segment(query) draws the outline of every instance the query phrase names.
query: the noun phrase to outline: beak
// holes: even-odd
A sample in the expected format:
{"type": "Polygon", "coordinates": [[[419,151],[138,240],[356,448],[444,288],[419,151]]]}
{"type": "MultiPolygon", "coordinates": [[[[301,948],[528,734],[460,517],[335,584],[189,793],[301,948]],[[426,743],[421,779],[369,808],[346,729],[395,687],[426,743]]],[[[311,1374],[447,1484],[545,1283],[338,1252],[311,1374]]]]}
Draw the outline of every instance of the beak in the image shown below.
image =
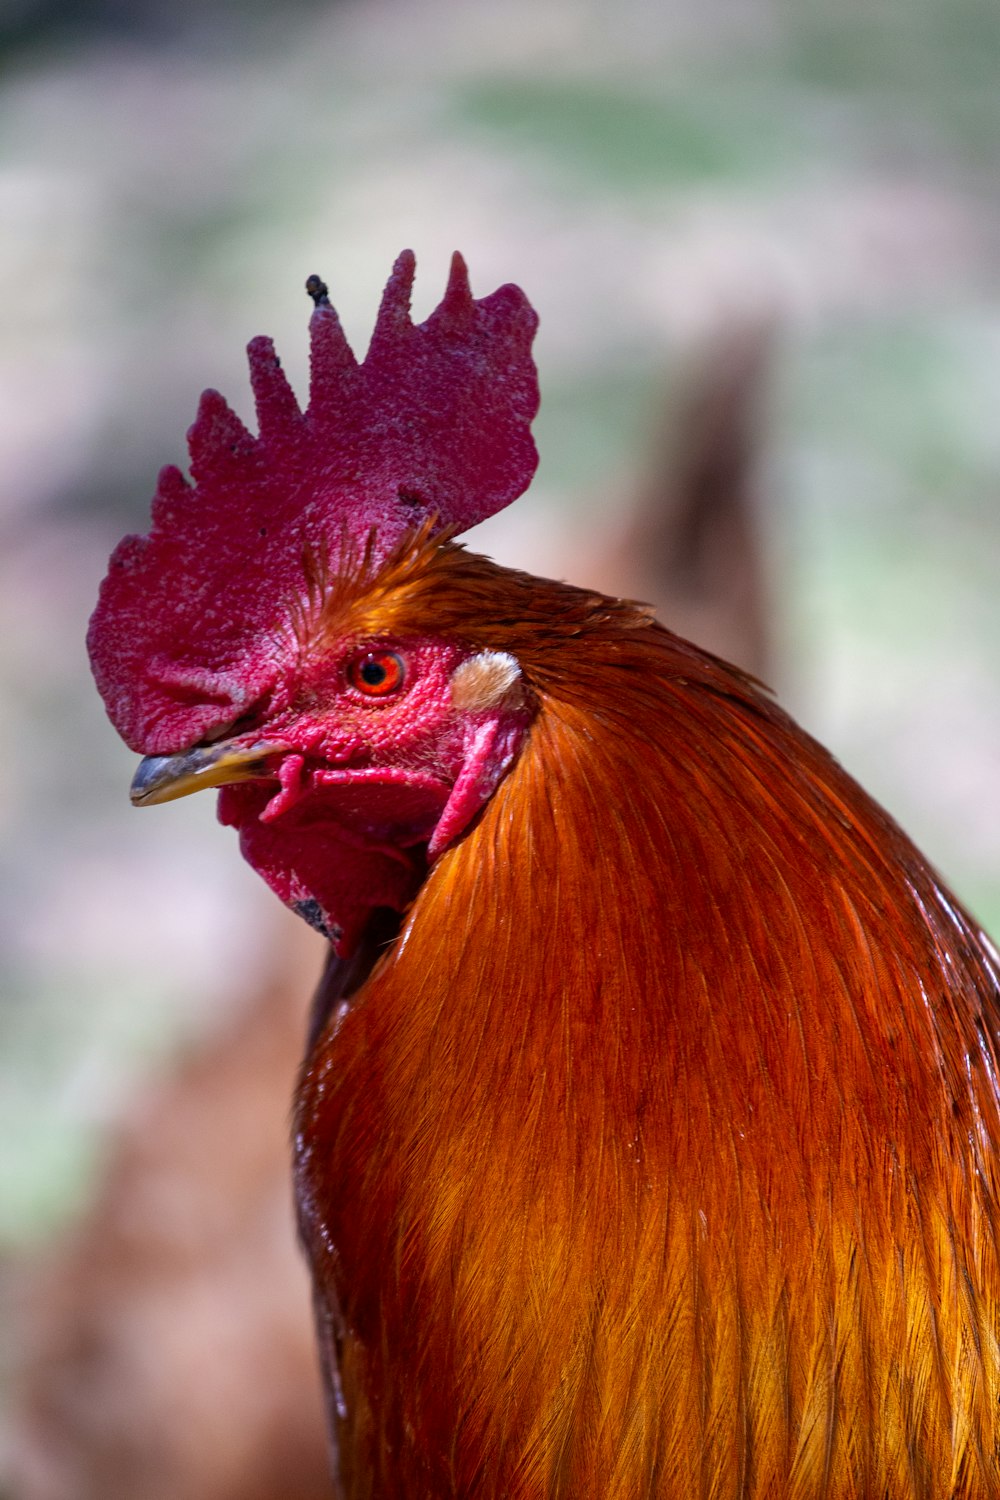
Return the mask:
{"type": "Polygon", "coordinates": [[[139,763],[130,788],[130,799],[133,805],[141,806],[167,802],[201,790],[247,780],[271,778],[275,776],[274,762],[288,748],[262,742],[249,747],[238,747],[223,741],[166,756],[148,756],[139,763]]]}

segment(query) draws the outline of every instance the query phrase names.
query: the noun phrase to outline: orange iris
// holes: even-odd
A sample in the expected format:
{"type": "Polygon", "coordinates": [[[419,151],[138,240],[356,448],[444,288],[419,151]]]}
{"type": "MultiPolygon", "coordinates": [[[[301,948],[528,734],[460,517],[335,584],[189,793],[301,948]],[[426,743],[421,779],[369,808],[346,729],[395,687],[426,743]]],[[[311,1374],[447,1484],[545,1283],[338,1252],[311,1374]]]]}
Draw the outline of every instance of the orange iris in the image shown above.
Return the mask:
{"type": "Polygon", "coordinates": [[[383,649],[370,649],[358,654],[348,665],[348,681],[353,688],[369,697],[384,697],[396,692],[401,688],[405,675],[404,661],[397,653],[383,649]]]}

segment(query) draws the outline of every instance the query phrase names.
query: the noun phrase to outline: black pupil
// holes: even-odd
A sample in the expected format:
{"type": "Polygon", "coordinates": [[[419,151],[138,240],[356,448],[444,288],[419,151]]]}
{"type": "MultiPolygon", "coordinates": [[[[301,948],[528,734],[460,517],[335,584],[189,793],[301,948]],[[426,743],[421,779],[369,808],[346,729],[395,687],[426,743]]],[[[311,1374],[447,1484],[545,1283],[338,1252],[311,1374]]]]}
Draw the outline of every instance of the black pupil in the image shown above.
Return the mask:
{"type": "Polygon", "coordinates": [[[362,663],[360,670],[361,679],[368,686],[377,687],[384,683],[388,675],[387,668],[378,659],[369,659],[362,663]]]}

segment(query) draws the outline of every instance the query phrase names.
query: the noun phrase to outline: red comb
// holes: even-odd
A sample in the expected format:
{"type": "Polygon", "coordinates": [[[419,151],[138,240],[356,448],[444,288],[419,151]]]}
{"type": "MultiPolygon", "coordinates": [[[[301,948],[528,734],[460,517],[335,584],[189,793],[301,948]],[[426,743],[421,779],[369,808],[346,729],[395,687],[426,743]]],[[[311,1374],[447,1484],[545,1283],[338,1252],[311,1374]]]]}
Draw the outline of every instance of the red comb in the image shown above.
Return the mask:
{"type": "Polygon", "coordinates": [[[464,530],[506,506],[528,486],[538,460],[529,428],[538,406],[537,377],[529,351],[538,318],[517,286],[505,285],[483,300],[473,300],[463,259],[456,253],[444,298],[424,324],[413,325],[409,309],[415,262],[409,250],[400,255],[386,287],[367,357],[358,364],[318,277],[306,284],[317,305],[311,320],[310,398],[303,413],[267,338],[255,338],[247,349],[260,436],[254,437],[216,391],[205,391],[188,437],[193,487],[174,466],[162,470],[153,504],[153,528],[147,537],[127,536],[114,552],[87,637],[93,670],[111,719],[126,742],[141,754],[170,754],[226,727],[270,691],[280,674],[290,611],[308,592],[302,563],[308,547],[336,554],[344,532],[362,543],[373,531],[376,556],[384,556],[401,537],[435,513],[440,526],[464,530]]]}

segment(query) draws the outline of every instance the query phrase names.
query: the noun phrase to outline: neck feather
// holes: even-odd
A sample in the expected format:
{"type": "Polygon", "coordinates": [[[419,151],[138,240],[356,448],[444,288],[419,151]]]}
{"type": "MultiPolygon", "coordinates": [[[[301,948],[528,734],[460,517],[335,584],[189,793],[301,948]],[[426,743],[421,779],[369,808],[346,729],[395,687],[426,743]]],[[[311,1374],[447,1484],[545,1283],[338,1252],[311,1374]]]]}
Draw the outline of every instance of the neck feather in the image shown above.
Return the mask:
{"type": "Polygon", "coordinates": [[[1000,1295],[995,1238],[984,1236],[976,1264],[956,1264],[953,1227],[959,1214],[993,1224],[996,1038],[982,1012],[997,1003],[995,955],[890,819],[747,679],[635,617],[601,639],[571,634],[525,671],[539,693],[540,711],[518,762],[466,838],[438,861],[415,901],[395,949],[312,1059],[300,1104],[305,1220],[319,1280],[336,1283],[349,1330],[344,1385],[352,1417],[341,1437],[362,1471],[406,1495],[399,1453],[418,1447],[423,1465],[450,1465],[440,1493],[500,1495],[637,1493],[636,1462],[651,1493],[713,1493],[722,1473],[743,1474],[745,1495],[777,1494],[808,1471],[825,1493],[889,1493],[917,1447],[945,1490],[954,1456],[952,1394],[981,1452],[992,1452],[1000,1361],[977,1341],[955,1288],[965,1279],[994,1306],[1000,1295]],[[953,1386],[930,1382],[906,1411],[900,1409],[897,1336],[922,1307],[953,1386]],[[527,1463],[549,1486],[521,1484],[527,1463]]]}

